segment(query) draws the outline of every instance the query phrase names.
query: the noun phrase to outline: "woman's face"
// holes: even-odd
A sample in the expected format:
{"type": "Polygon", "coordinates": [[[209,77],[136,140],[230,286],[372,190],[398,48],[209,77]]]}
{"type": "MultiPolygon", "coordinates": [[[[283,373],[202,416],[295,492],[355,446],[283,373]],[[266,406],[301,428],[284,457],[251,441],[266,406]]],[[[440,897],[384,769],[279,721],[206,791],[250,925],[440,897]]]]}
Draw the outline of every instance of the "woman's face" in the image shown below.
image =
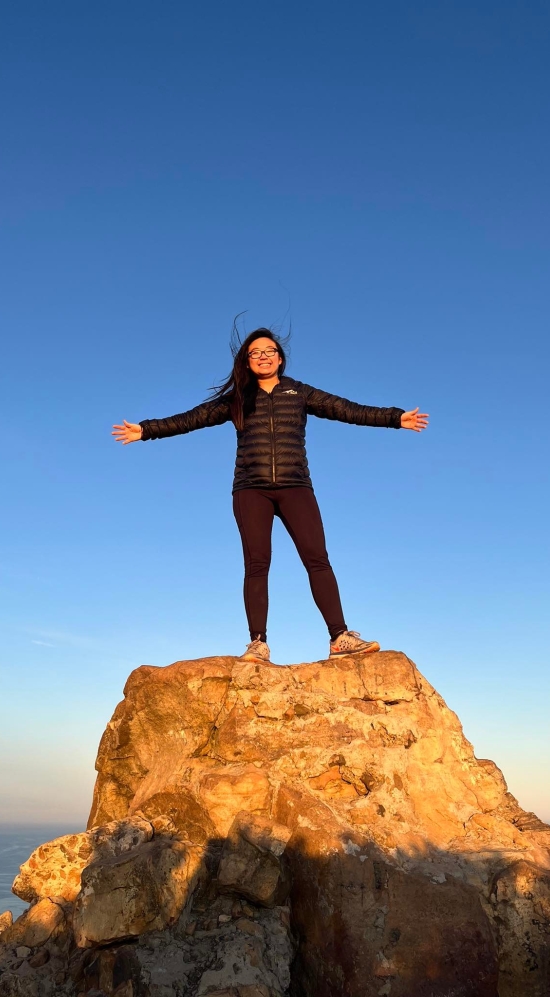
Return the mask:
{"type": "Polygon", "coordinates": [[[266,337],[260,337],[251,343],[248,350],[248,364],[253,373],[258,377],[264,379],[276,375],[282,359],[277,351],[276,345],[273,340],[266,337]],[[265,354],[274,351],[271,356],[265,354]]]}

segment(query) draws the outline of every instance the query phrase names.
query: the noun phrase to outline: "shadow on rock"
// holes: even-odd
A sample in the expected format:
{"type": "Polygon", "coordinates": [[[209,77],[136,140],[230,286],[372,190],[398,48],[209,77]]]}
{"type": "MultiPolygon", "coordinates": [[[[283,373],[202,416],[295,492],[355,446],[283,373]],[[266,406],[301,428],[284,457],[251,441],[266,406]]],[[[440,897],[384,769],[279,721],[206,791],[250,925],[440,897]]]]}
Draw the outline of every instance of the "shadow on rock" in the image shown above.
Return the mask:
{"type": "Polygon", "coordinates": [[[13,889],[32,906],[12,925],[10,915],[0,915],[0,997],[372,997],[549,997],[550,829],[518,806],[494,762],[476,758],[457,718],[406,656],[393,651],[373,655],[285,667],[252,664],[231,658],[206,658],[157,669],[147,665],[133,672],[99,746],[97,780],[88,831],[43,844],[21,868],[13,889]]]}

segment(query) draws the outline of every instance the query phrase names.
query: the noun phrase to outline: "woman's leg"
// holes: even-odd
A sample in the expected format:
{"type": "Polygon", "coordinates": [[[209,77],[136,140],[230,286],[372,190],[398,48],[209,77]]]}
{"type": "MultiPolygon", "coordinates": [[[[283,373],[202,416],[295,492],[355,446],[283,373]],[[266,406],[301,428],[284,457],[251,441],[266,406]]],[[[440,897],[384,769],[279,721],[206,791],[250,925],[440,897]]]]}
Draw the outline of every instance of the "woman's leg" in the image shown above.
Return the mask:
{"type": "Polygon", "coordinates": [[[277,493],[278,507],[277,512],[295,544],[301,559],[308,573],[313,598],[327,625],[332,641],[347,629],[343,614],[337,582],[328,558],[326,548],[324,530],[318,505],[312,489],[305,487],[283,488],[277,493]]]}
{"type": "Polygon", "coordinates": [[[268,608],[268,575],[271,558],[271,535],[275,510],[273,501],[267,492],[259,489],[242,489],[233,494],[233,509],[242,540],[245,567],[244,590],[244,599],[251,640],[259,636],[259,640],[266,641],[266,632],[268,608]]]}

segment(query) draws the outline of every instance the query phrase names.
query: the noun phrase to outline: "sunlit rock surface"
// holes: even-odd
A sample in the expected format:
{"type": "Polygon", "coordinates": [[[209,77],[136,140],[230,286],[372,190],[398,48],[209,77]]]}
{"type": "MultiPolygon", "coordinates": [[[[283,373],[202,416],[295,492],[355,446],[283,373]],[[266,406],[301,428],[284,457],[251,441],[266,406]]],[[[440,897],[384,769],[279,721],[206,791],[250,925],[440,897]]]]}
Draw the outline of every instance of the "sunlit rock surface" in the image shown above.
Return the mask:
{"type": "Polygon", "coordinates": [[[456,716],[403,653],[384,652],[285,667],[245,663],[230,656],[183,661],[164,668],[145,666],[133,672],[98,749],[98,774],[88,831],[41,846],[22,867],[13,891],[34,906],[0,935],[0,997],[100,994],[128,997],[446,997],[547,997],[549,992],[550,828],[519,808],[494,762],[476,759],[456,716]]]}

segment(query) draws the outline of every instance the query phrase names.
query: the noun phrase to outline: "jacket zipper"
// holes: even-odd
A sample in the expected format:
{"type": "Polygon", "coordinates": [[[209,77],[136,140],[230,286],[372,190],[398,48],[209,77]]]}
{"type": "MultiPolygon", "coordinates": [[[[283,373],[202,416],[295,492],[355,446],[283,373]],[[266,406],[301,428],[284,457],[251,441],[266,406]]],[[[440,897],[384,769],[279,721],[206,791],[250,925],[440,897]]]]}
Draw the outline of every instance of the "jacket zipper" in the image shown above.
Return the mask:
{"type": "Polygon", "coordinates": [[[272,458],[272,483],[276,482],[275,448],[274,429],[274,414],[272,392],[269,393],[270,415],[271,444],[272,458]]]}

